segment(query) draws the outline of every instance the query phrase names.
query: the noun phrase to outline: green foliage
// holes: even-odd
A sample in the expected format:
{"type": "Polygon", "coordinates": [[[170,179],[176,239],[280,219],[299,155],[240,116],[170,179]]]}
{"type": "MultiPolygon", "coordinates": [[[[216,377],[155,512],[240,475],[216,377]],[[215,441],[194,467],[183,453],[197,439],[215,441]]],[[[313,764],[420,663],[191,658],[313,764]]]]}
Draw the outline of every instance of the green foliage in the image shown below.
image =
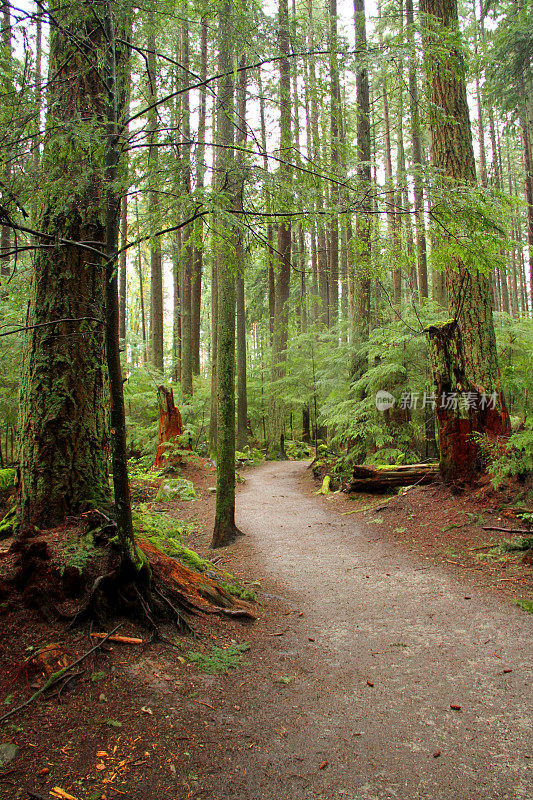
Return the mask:
{"type": "Polygon", "coordinates": [[[508,441],[504,442],[483,437],[478,437],[479,444],[487,461],[487,466],[493,485],[498,489],[506,478],[515,476],[523,478],[533,473],[533,418],[529,418],[525,423],[524,428],[511,435],[508,441]]]}
{"type": "Polygon", "coordinates": [[[0,540],[10,537],[14,534],[18,525],[17,520],[17,514],[16,507],[12,507],[0,522],[0,540]]]}
{"type": "Polygon", "coordinates": [[[163,551],[178,558],[181,551],[182,537],[191,532],[192,526],[165,513],[159,513],[148,510],[145,504],[141,504],[134,512],[133,517],[135,532],[163,551]]]}
{"type": "Polygon", "coordinates": [[[515,599],[514,604],[523,609],[527,614],[533,614],[533,600],[515,599]]]}
{"type": "Polygon", "coordinates": [[[264,454],[259,449],[246,445],[241,452],[236,450],[235,454],[236,464],[237,467],[257,465],[264,460],[264,454]]]}
{"type": "Polygon", "coordinates": [[[187,656],[188,661],[194,664],[202,671],[210,674],[225,673],[230,669],[235,669],[241,665],[247,665],[247,662],[242,661],[242,655],[250,649],[249,643],[237,644],[239,643],[233,643],[225,648],[214,647],[212,653],[209,655],[198,652],[190,652],[187,656]]]}
{"type": "Polygon", "coordinates": [[[163,480],[161,484],[155,499],[156,501],[167,502],[175,500],[194,500],[198,499],[198,495],[191,480],[181,477],[175,477],[175,478],[163,480]]]}
{"type": "Polygon", "coordinates": [[[0,469],[0,494],[9,493],[14,487],[16,473],[14,469],[8,469],[0,469]]]}
{"type": "Polygon", "coordinates": [[[526,317],[515,319],[506,314],[498,313],[495,317],[495,326],[497,339],[498,355],[502,385],[505,389],[508,400],[509,413],[523,421],[530,410],[531,399],[533,395],[533,371],[532,364],[533,342],[533,319],[526,317]]]}
{"type": "Polygon", "coordinates": [[[437,186],[432,192],[431,216],[438,223],[437,228],[436,246],[431,251],[431,266],[444,273],[460,262],[471,272],[481,272],[488,276],[495,268],[506,269],[506,253],[513,247],[508,233],[511,226],[511,211],[516,205],[516,201],[505,194],[494,189],[485,189],[476,185],[467,185],[459,186],[445,181],[440,176],[437,186]]]}
{"type": "Polygon", "coordinates": [[[88,563],[96,554],[97,550],[92,533],[88,533],[81,536],[73,536],[61,545],[61,554],[64,562],[63,571],[66,566],[74,567],[81,574],[88,563]]]}
{"type": "Polygon", "coordinates": [[[304,460],[310,458],[312,454],[312,449],[310,445],[305,442],[296,440],[290,440],[285,443],[285,449],[288,457],[292,460],[304,460]]]}

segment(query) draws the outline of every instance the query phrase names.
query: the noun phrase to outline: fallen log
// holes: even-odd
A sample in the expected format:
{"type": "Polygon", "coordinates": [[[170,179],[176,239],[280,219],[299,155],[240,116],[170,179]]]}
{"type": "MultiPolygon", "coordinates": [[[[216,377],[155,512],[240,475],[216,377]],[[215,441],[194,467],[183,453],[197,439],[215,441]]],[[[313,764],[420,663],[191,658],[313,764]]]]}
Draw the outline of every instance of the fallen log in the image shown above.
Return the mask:
{"type": "Polygon", "coordinates": [[[364,465],[354,465],[353,470],[353,477],[347,491],[352,492],[384,493],[396,487],[431,483],[439,473],[439,463],[430,463],[428,464],[392,465],[383,468],[364,465]]]}

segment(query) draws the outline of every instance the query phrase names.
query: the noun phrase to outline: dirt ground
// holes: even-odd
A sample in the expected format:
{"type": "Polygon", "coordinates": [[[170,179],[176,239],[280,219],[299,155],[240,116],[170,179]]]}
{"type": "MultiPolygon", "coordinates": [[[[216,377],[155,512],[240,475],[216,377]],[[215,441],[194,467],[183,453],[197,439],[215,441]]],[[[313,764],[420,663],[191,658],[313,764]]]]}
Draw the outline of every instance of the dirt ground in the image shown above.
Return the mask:
{"type": "MultiPolygon", "coordinates": [[[[191,798],[250,800],[413,800],[529,800],[533,799],[531,720],[531,666],[533,618],[511,602],[533,597],[532,571],[518,556],[484,558],[490,544],[504,535],[482,527],[518,528],[522,525],[499,510],[501,502],[487,487],[455,496],[441,486],[418,487],[395,499],[334,494],[318,497],[306,463],[270,463],[246,472],[237,500],[237,521],[245,535],[231,549],[208,553],[214,507],[214,470],[208,462],[198,462],[186,471],[200,489],[201,500],[171,505],[173,515],[196,520],[197,530],[187,543],[260,590],[256,622],[198,616],[191,619],[197,637],[184,637],[169,629],[164,632],[172,643],[149,643],[145,632],[125,621],[118,633],[144,638],[144,645],[106,644],[79,664],[69,682],[0,725],[0,758],[11,743],[19,750],[0,770],[0,798],[74,797],[80,800],[191,798]],[[191,653],[198,652],[211,667],[217,655],[234,653],[242,650],[222,673],[202,672],[191,653]]],[[[0,716],[28,698],[45,680],[37,668],[28,667],[28,649],[58,644],[51,661],[71,663],[96,643],[89,630],[66,631],[63,625],[38,620],[35,613],[5,603],[0,606],[0,716]]],[[[150,488],[136,487],[150,503],[150,488]]]]}

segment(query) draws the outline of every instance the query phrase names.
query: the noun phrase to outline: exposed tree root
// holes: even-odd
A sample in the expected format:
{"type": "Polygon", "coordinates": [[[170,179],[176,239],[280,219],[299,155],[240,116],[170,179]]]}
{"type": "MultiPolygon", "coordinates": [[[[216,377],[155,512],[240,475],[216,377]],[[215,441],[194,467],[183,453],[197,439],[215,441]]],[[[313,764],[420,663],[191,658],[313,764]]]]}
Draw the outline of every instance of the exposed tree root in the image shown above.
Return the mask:
{"type": "Polygon", "coordinates": [[[146,540],[140,539],[137,543],[145,558],[146,564],[139,572],[121,560],[119,550],[110,543],[107,536],[92,539],[90,555],[81,567],[65,564],[65,547],[67,542],[82,540],[86,533],[86,519],[72,520],[72,528],[30,533],[17,541],[13,548],[13,569],[10,582],[14,589],[21,592],[23,604],[37,609],[50,622],[59,619],[74,627],[86,622],[94,622],[101,625],[122,616],[133,619],[151,631],[156,639],[160,634],[158,625],[165,622],[175,623],[181,632],[191,632],[192,628],[185,617],[196,614],[221,614],[248,619],[255,619],[250,606],[234,597],[215,581],[163,553],[146,540]]]}

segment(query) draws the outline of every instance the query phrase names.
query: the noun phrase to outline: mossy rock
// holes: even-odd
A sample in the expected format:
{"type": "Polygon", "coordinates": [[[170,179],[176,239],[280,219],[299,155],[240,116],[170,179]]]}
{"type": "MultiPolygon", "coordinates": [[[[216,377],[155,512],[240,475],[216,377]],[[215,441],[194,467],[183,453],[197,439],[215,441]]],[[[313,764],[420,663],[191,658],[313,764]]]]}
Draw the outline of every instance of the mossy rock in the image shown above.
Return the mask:
{"type": "Polygon", "coordinates": [[[167,480],[163,481],[156,496],[155,500],[159,502],[170,502],[178,500],[196,500],[198,496],[191,481],[181,477],[171,480],[167,480]]]}
{"type": "Polygon", "coordinates": [[[14,535],[18,527],[18,523],[15,505],[4,517],[0,522],[0,540],[6,539],[14,535]]]}
{"type": "Polygon", "coordinates": [[[16,474],[15,469],[9,468],[5,469],[0,469],[0,499],[4,499],[8,497],[13,491],[15,486],[15,482],[16,474]]]}

